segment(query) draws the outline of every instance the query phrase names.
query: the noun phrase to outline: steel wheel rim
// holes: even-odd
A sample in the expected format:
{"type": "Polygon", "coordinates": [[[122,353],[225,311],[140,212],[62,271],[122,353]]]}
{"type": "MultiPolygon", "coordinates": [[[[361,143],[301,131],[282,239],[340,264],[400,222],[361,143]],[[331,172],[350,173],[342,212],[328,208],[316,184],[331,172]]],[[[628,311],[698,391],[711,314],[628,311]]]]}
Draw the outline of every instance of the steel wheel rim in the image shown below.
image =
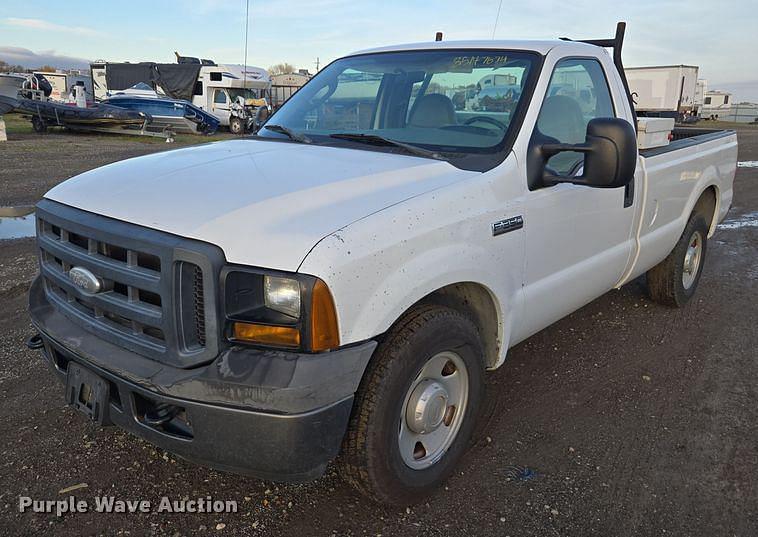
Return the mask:
{"type": "Polygon", "coordinates": [[[689,289],[693,285],[698,273],[702,257],[703,238],[699,231],[695,231],[690,238],[685,254],[683,265],[682,278],[682,282],[684,289],[689,289]]]}
{"type": "Polygon", "coordinates": [[[452,444],[459,432],[468,401],[469,383],[468,372],[464,361],[456,352],[445,351],[432,356],[423,366],[407,391],[402,407],[398,435],[398,445],[403,462],[409,467],[416,470],[427,468],[439,461],[452,444]]]}

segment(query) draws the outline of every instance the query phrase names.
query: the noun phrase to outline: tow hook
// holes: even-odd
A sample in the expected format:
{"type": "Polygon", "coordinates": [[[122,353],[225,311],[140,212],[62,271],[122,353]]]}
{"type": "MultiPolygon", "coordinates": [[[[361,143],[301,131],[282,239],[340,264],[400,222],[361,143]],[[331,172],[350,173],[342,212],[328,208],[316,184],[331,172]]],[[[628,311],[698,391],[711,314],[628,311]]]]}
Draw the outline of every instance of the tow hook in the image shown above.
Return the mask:
{"type": "Polygon", "coordinates": [[[29,349],[34,350],[38,350],[44,347],[44,343],[40,334],[36,333],[28,338],[26,341],[26,345],[29,349]]]}

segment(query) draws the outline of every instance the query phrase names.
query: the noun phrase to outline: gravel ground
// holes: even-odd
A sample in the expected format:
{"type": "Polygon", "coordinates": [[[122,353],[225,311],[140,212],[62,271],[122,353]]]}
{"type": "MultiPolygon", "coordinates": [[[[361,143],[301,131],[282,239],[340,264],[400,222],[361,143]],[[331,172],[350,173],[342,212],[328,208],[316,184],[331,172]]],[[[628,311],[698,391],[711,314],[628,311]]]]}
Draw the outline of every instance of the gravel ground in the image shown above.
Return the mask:
{"type": "MultiPolygon", "coordinates": [[[[734,208],[709,245],[708,259],[697,296],[685,309],[673,310],[654,305],[646,296],[642,279],[609,293],[512,349],[506,364],[488,377],[489,408],[484,433],[445,488],[426,502],[409,509],[380,507],[359,497],[331,471],[317,482],[299,486],[276,485],[194,466],[114,428],[103,429],[88,423],[63,404],[62,389],[35,352],[27,351],[22,342],[32,331],[26,315],[26,290],[36,270],[31,239],[0,242],[0,418],[0,533],[180,535],[207,533],[245,535],[577,535],[688,535],[758,536],[758,333],[755,329],[758,309],[758,167],[738,170],[734,208]],[[101,495],[150,500],[206,497],[238,501],[239,512],[231,514],[52,514],[18,513],[18,498],[61,499],[69,495],[88,500],[101,495]],[[83,483],[87,486],[68,493],[59,491],[83,483]]],[[[77,137],[45,150],[44,160],[17,153],[9,160],[1,147],[2,163],[16,171],[0,170],[0,205],[34,201],[44,189],[61,178],[117,158],[139,154],[139,149],[108,140],[106,149],[77,137]],[[20,174],[34,178],[7,191],[6,185],[20,174]],[[71,164],[71,154],[86,155],[80,164],[71,164]]],[[[758,160],[758,129],[740,130],[740,160],[758,160]]]]}
{"type": "Polygon", "coordinates": [[[0,207],[33,204],[48,190],[60,182],[88,170],[117,161],[152,153],[231,136],[227,133],[210,138],[188,135],[178,136],[176,143],[166,144],[163,139],[131,136],[127,137],[107,134],[73,134],[56,128],[43,135],[36,134],[31,129],[28,121],[15,114],[10,114],[5,116],[8,129],[8,141],[0,144],[0,207]]]}

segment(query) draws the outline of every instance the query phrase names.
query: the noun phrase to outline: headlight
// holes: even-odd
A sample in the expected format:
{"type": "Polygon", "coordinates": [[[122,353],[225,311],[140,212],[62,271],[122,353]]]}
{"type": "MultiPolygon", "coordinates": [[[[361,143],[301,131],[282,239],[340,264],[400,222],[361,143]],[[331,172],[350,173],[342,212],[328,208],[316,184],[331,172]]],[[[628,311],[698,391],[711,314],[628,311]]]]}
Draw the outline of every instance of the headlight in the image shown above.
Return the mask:
{"type": "Polygon", "coordinates": [[[285,314],[295,318],[299,318],[301,306],[301,298],[300,283],[294,279],[265,275],[264,278],[264,302],[266,307],[285,314]]]}
{"type": "Polygon", "coordinates": [[[224,304],[225,316],[228,322],[225,331],[229,339],[234,342],[315,352],[333,349],[339,346],[339,336],[335,306],[330,291],[324,282],[312,276],[251,269],[229,267],[223,274],[224,304]]]}

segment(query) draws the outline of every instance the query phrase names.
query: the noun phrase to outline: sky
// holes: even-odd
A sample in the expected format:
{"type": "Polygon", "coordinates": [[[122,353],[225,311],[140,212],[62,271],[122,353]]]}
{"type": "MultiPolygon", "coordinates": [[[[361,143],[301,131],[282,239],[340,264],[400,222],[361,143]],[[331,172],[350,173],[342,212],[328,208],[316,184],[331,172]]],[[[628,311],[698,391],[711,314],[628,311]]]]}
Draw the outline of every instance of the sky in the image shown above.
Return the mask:
{"type": "MultiPolygon", "coordinates": [[[[626,66],[684,64],[700,66],[700,77],[708,80],[709,88],[733,91],[735,101],[758,101],[758,57],[755,53],[756,0],[689,1],[651,0],[617,3],[613,1],[559,0],[503,1],[498,19],[499,0],[383,0],[249,0],[247,63],[266,68],[281,61],[315,72],[317,57],[321,66],[336,58],[353,51],[382,45],[433,40],[436,31],[443,31],[445,40],[493,38],[497,39],[612,38],[617,20],[628,22],[623,57],[626,66]]],[[[1,0],[0,5],[0,60],[32,67],[48,64],[61,68],[86,66],[90,60],[174,62],[174,50],[185,56],[209,57],[220,63],[243,63],[246,0],[182,0],[77,1],[1,0]]]]}

